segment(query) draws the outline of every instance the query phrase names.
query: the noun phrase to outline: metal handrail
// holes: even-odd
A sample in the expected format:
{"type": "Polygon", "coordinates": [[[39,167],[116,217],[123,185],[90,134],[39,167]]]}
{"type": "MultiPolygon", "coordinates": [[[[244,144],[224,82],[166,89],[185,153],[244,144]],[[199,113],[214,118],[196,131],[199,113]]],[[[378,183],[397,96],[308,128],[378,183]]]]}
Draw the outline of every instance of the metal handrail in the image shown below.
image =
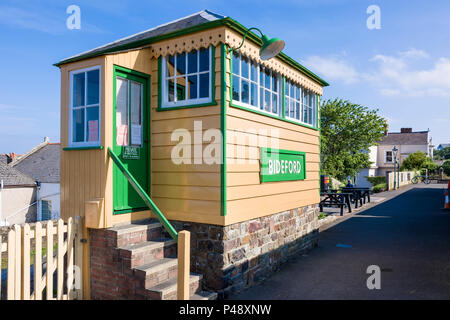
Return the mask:
{"type": "Polygon", "coordinates": [[[178,241],[178,234],[175,229],[165,217],[158,207],[156,205],[145,191],[131,174],[125,167],[121,161],[113,151],[108,147],[109,154],[114,162],[127,179],[128,181],[146,204],[152,211],[156,217],[163,226],[174,240],[178,241]]]}

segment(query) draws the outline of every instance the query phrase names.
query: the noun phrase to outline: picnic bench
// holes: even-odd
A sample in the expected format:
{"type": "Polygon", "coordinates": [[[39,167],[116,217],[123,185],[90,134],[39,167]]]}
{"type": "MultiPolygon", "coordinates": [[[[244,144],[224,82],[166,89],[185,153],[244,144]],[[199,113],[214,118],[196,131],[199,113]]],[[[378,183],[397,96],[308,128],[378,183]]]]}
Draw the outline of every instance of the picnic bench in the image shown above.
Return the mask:
{"type": "Polygon", "coordinates": [[[349,214],[350,213],[352,212],[350,198],[352,194],[353,193],[349,193],[343,192],[339,193],[331,191],[332,192],[321,192],[321,196],[325,197],[324,198],[324,199],[320,201],[319,205],[320,209],[320,212],[323,212],[323,207],[333,207],[335,206],[340,208],[340,215],[343,216],[343,210],[344,206],[347,206],[349,214]]]}
{"type": "Polygon", "coordinates": [[[342,187],[340,192],[349,193],[351,194],[351,199],[354,200],[355,204],[355,208],[358,208],[358,201],[360,205],[361,206],[366,203],[366,199],[367,197],[367,202],[370,203],[370,188],[366,188],[346,187],[342,187]]]}

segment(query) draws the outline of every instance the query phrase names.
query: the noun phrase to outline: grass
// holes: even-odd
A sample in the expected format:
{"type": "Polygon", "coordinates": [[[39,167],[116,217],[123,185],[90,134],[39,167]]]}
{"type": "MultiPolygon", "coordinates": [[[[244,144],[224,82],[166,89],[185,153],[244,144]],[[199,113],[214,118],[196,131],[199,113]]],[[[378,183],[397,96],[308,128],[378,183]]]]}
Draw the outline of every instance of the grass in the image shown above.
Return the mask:
{"type": "Polygon", "coordinates": [[[372,189],[373,193],[377,193],[387,190],[387,183],[379,183],[381,184],[374,185],[372,189]]]}
{"type": "MultiPolygon", "coordinates": [[[[1,269],[7,269],[8,265],[8,261],[7,257],[2,257],[1,262],[1,269]]],[[[33,265],[35,260],[35,250],[31,250],[30,253],[30,265],[33,265]]],[[[44,247],[42,249],[42,256],[45,256],[47,253],[47,249],[48,248],[44,247]]],[[[53,252],[55,252],[57,249],[57,244],[54,244],[53,248],[53,252]]],[[[4,253],[5,255],[7,254],[5,253],[4,253]]]]}
{"type": "Polygon", "coordinates": [[[327,215],[325,213],[321,212],[320,212],[318,216],[318,220],[324,219],[327,215]]]}

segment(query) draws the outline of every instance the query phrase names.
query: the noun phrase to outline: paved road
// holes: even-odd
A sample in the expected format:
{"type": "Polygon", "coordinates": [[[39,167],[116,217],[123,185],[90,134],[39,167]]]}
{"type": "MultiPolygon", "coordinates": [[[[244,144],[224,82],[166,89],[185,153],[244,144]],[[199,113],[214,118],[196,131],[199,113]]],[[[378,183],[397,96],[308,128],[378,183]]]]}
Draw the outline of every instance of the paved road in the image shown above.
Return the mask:
{"type": "Polygon", "coordinates": [[[450,211],[443,211],[443,185],[426,185],[421,184],[393,199],[360,213],[321,233],[319,246],[308,254],[284,265],[281,270],[263,283],[244,292],[232,299],[450,299],[450,211]],[[366,270],[369,265],[378,265],[381,269],[381,290],[369,290],[366,285],[367,277],[366,270]]]}

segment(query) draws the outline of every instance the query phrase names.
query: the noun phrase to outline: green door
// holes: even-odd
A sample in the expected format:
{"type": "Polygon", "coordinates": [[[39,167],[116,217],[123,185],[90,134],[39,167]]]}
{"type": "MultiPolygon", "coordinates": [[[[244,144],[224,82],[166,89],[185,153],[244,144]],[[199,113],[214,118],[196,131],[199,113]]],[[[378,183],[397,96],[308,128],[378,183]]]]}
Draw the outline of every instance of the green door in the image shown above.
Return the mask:
{"type": "MultiPolygon", "coordinates": [[[[150,195],[150,146],[149,139],[150,85],[150,76],[118,67],[114,67],[114,84],[113,119],[114,123],[113,128],[113,150],[129,171],[145,191],[150,195]]],[[[113,202],[114,214],[126,213],[130,212],[146,210],[148,209],[145,204],[118,168],[114,165],[113,172],[113,202]]]]}

